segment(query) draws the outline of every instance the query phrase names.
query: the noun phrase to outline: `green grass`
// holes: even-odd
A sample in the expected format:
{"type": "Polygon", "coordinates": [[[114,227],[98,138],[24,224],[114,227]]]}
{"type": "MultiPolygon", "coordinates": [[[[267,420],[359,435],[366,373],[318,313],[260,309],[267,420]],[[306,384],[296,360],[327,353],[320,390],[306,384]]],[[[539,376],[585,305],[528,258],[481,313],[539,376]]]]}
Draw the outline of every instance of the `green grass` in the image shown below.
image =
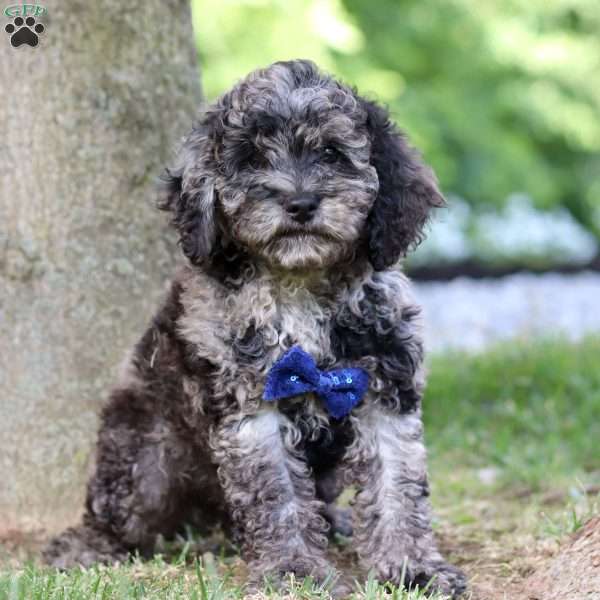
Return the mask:
{"type": "MultiPolygon", "coordinates": [[[[0,575],[0,599],[5,600],[214,600],[236,600],[248,597],[232,579],[232,572],[220,568],[221,574],[202,567],[200,561],[196,560],[190,565],[183,562],[168,563],[160,556],[144,563],[133,560],[131,564],[110,568],[101,566],[90,569],[75,569],[67,573],[49,570],[29,564],[22,569],[0,575]]],[[[299,582],[290,577],[284,593],[266,583],[263,591],[252,596],[258,600],[262,598],[295,598],[309,600],[325,600],[330,598],[327,584],[317,585],[309,577],[299,582]]],[[[351,598],[365,600],[385,599],[394,600],[422,600],[426,597],[423,590],[406,591],[393,587],[380,585],[371,577],[363,584],[357,583],[351,598]]],[[[444,600],[439,596],[432,596],[429,600],[444,600]]]]}
{"type": "Polygon", "coordinates": [[[144,564],[134,561],[130,564],[116,568],[98,567],[89,570],[75,569],[67,573],[38,568],[31,564],[20,571],[0,576],[0,598],[10,600],[106,600],[110,599],[137,600],[148,598],[188,598],[192,600],[225,600],[241,597],[239,589],[228,584],[227,578],[219,578],[203,569],[198,561],[188,570],[183,563],[167,564],[160,556],[144,564]]]}
{"type": "Polygon", "coordinates": [[[452,464],[473,468],[493,467],[499,472],[501,484],[525,483],[539,487],[554,481],[586,479],[589,474],[600,469],[598,446],[600,435],[600,338],[590,338],[575,346],[558,340],[532,344],[512,344],[498,347],[487,353],[471,357],[457,353],[434,357],[430,365],[430,375],[424,406],[427,440],[434,465],[452,464]]]}
{"type": "MultiPolygon", "coordinates": [[[[563,509],[555,514],[549,515],[542,512],[541,517],[543,518],[542,531],[547,535],[560,539],[577,531],[588,521],[596,515],[600,514],[600,493],[596,494],[590,493],[582,485],[571,488],[569,501],[563,509]]],[[[593,489],[598,492],[598,485],[593,489]]]]}
{"type": "MultiPolygon", "coordinates": [[[[600,338],[592,338],[575,345],[558,341],[502,346],[475,357],[457,353],[432,357],[424,410],[431,467],[432,498],[438,519],[434,523],[448,557],[462,566],[475,580],[471,587],[477,590],[477,578],[496,577],[499,589],[509,574],[520,578],[530,567],[524,558],[536,550],[536,540],[548,544],[578,529],[598,508],[597,492],[600,481],[600,459],[596,445],[600,435],[600,338]],[[482,477],[483,472],[494,475],[491,479],[482,477]]],[[[214,558],[209,552],[199,562],[184,539],[182,547],[168,558],[160,556],[149,562],[136,561],[114,568],[100,567],[61,573],[41,567],[34,560],[25,565],[10,557],[3,569],[0,562],[0,600],[94,600],[161,599],[226,600],[243,598],[244,566],[238,556],[214,558]]],[[[309,580],[291,580],[285,594],[266,585],[262,593],[252,598],[298,598],[313,600],[329,597],[326,589],[309,580]]],[[[420,600],[424,592],[390,590],[371,579],[356,585],[354,599],[420,600]]],[[[475,591],[472,600],[489,599],[475,591]]]]}

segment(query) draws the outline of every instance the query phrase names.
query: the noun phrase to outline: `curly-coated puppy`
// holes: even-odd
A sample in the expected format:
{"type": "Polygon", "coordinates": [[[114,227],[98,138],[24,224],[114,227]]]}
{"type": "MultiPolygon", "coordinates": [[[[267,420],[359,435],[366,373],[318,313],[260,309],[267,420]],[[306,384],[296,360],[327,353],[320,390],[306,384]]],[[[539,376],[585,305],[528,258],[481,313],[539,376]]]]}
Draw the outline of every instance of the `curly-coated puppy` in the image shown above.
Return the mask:
{"type": "Polygon", "coordinates": [[[237,538],[257,584],[266,576],[279,577],[289,572],[322,578],[332,571],[326,555],[328,529],[337,516],[332,504],[346,482],[357,487],[353,516],[354,545],[363,566],[383,581],[425,584],[433,579],[431,588],[458,596],[464,589],[464,576],[439,555],[431,528],[421,410],[424,375],[420,317],[406,278],[394,265],[421,237],[431,209],[444,204],[434,176],[391,122],[386,111],[320,71],[310,61],[281,62],[252,73],[206,110],[182,146],[176,165],[167,171],[161,208],[170,211],[188,262],[175,278],[165,303],[134,350],[124,374],[102,412],[95,471],[89,483],[83,523],[54,539],[44,553],[48,563],[59,567],[120,559],[134,550],[150,554],[157,534],[170,535],[184,522],[226,526],[237,538]],[[272,401],[264,400],[266,382],[283,356],[296,345],[316,376],[313,389],[272,401]],[[368,391],[359,397],[348,391],[336,395],[337,373],[368,373],[368,391]],[[323,398],[343,399],[343,393],[354,399],[351,405],[334,410],[323,398]]]}

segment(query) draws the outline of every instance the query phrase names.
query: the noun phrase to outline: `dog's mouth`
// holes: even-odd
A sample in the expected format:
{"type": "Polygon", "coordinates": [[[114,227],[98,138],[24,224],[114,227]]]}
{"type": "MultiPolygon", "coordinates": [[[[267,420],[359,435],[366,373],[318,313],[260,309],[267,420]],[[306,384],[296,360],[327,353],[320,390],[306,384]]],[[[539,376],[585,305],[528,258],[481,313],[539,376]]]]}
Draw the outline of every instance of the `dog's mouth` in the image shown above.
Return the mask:
{"type": "Polygon", "coordinates": [[[307,229],[285,228],[278,232],[274,237],[275,240],[290,239],[296,239],[302,241],[309,241],[315,239],[334,241],[333,237],[327,232],[314,229],[307,229]]]}
{"type": "Polygon", "coordinates": [[[261,254],[278,265],[287,269],[318,268],[333,264],[340,255],[344,249],[342,241],[324,228],[310,227],[301,228],[292,226],[282,226],[266,243],[257,249],[261,254]]]}

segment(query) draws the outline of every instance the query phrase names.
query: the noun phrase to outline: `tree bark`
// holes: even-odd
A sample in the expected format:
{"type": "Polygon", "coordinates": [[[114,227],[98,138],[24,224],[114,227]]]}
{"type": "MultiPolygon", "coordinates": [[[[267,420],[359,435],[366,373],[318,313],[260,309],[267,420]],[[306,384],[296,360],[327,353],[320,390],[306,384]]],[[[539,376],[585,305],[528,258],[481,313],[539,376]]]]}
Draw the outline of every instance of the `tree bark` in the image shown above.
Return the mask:
{"type": "Polygon", "coordinates": [[[186,0],[42,0],[48,14],[37,19],[46,26],[38,47],[12,47],[4,28],[9,19],[3,15],[0,43],[0,496],[0,528],[40,526],[53,530],[75,520],[83,496],[86,466],[94,441],[98,412],[126,349],[137,339],[163,291],[176,254],[163,217],[153,207],[155,181],[179,137],[190,127],[201,95],[189,5],[186,0]]]}

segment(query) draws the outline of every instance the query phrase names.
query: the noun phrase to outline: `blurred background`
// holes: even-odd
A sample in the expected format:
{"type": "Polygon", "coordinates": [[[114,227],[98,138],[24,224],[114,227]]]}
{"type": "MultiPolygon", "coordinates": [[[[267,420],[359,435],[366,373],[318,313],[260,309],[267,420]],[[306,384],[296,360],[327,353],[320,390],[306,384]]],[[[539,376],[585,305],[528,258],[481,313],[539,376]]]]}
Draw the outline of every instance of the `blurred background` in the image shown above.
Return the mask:
{"type": "Polygon", "coordinates": [[[587,263],[597,256],[600,222],[600,8],[596,0],[510,0],[506,2],[469,0],[259,0],[210,2],[206,0],[193,0],[192,7],[205,96],[212,100],[250,70],[275,60],[308,57],[365,93],[387,104],[398,122],[434,168],[451,202],[448,214],[439,216],[441,223],[411,262],[416,266],[471,262],[493,266],[521,265],[535,267],[587,263]]]}
{"type": "MultiPolygon", "coordinates": [[[[473,600],[523,597],[522,579],[554,558],[560,542],[598,514],[600,483],[600,245],[600,5],[597,0],[133,0],[46,0],[41,18],[46,28],[37,47],[12,48],[6,33],[0,51],[0,362],[0,590],[15,589],[12,576],[3,577],[2,564],[15,568],[35,554],[50,532],[75,522],[81,510],[87,471],[91,468],[98,414],[128,349],[136,342],[157,307],[180,256],[163,216],[153,209],[156,180],[203,102],[212,100],[253,69],[281,59],[307,58],[389,107],[393,117],[436,171],[449,204],[437,213],[426,241],[404,262],[424,311],[430,376],[424,407],[436,522],[446,554],[475,578],[473,600]]],[[[135,588],[137,575],[125,569],[105,584],[117,590],[135,588]]],[[[541,578],[556,586],[571,581],[576,565],[561,562],[570,572],[541,578]]],[[[173,581],[148,574],[149,587],[156,585],[166,594],[173,581]]],[[[182,591],[189,583],[184,560],[180,567],[182,591]]],[[[578,599],[568,590],[559,597],[578,599]]],[[[577,578],[592,586],[592,577],[577,578]]]]}

